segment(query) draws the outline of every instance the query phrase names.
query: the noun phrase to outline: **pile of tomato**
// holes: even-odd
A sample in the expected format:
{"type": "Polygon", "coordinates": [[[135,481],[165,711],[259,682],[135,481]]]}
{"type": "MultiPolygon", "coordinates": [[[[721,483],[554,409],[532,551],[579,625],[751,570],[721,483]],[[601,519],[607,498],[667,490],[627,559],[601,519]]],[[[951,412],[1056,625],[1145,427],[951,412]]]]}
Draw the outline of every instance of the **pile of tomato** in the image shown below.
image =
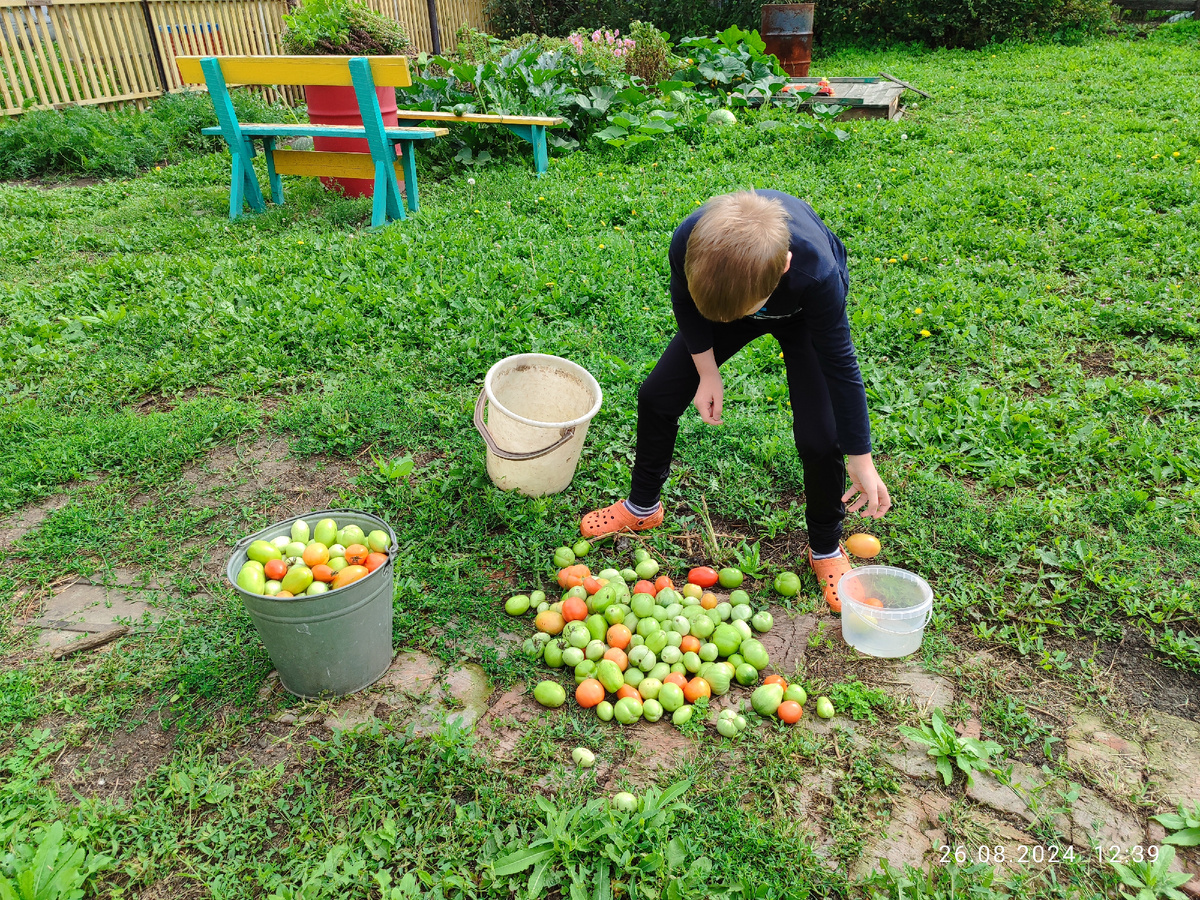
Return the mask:
{"type": "MultiPolygon", "coordinates": [[[[726,694],[735,686],[762,688],[784,681],[778,674],[761,679],[770,657],[757,635],[770,631],[774,619],[767,608],[755,610],[746,591],[740,588],[744,575],[734,567],[718,570],[705,566],[691,569],[679,589],[644,547],[635,551],[634,566],[621,570],[609,566],[596,572],[580,560],[592,550],[587,540],[554,550],[553,561],[562,598],[552,603],[543,591],[514,595],[505,602],[506,612],[516,617],[534,611],[536,632],[523,643],[525,655],[555,669],[572,671],[576,704],[595,711],[600,720],[625,724],[669,718],[678,727],[690,721],[698,700],[726,694]],[[728,595],[717,595],[711,588],[730,588],[728,595]]],[[[797,722],[804,689],[783,685],[772,708],[773,690],[752,705],[760,715],[777,715],[784,722],[797,722]]],[[[543,706],[556,709],[567,701],[567,691],[557,680],[547,679],[536,684],[533,697],[543,706]]],[[[734,709],[724,709],[716,719],[717,730],[730,737],[746,727],[746,718],[734,709]]]]}

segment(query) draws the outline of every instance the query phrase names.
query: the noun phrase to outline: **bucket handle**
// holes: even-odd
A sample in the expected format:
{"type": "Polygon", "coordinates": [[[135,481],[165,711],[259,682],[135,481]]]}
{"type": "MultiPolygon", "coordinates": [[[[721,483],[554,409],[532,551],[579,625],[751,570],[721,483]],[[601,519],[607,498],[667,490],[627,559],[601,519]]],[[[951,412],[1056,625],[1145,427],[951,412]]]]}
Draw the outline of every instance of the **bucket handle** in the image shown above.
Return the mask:
{"type": "Polygon", "coordinates": [[[570,441],[575,433],[575,426],[565,427],[561,429],[560,437],[552,444],[540,450],[524,452],[514,452],[505,450],[499,447],[484,421],[484,411],[486,392],[486,387],[481,390],[475,406],[474,417],[474,424],[491,452],[499,458],[512,461],[525,461],[539,458],[552,452],[570,441]]]}
{"type": "MultiPolygon", "coordinates": [[[[859,618],[862,618],[867,625],[878,631],[895,636],[905,636],[910,634],[916,629],[905,631],[895,631],[882,627],[875,621],[868,621],[865,614],[859,614],[859,618]]],[[[931,606],[927,611],[921,626],[922,631],[928,625],[932,618],[933,611],[931,606]]]]}

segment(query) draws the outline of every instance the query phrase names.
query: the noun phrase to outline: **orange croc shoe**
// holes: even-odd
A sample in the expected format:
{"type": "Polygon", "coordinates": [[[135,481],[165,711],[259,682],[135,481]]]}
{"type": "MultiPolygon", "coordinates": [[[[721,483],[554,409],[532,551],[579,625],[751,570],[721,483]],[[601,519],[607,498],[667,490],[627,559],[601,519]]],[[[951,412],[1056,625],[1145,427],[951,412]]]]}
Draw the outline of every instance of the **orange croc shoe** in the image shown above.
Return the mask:
{"type": "Polygon", "coordinates": [[[853,568],[846,551],[839,546],[840,556],[824,559],[813,559],[811,548],[807,551],[809,564],[824,592],[824,598],[833,612],[841,613],[841,601],[837,594],[837,585],[842,575],[849,571],[853,568]]]}
{"type": "Polygon", "coordinates": [[[656,511],[645,517],[638,517],[628,511],[623,500],[601,509],[585,514],[580,525],[581,534],[588,538],[597,538],[625,531],[640,531],[652,529],[662,524],[664,517],[663,507],[660,502],[656,511]]]}

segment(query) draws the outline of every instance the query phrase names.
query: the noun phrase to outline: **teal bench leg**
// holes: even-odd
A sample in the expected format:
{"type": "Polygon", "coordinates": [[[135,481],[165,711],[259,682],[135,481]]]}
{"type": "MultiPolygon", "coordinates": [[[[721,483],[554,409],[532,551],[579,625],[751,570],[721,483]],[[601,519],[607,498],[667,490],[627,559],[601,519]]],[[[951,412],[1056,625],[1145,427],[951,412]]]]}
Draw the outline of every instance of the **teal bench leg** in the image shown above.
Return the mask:
{"type": "Polygon", "coordinates": [[[281,179],[275,170],[273,156],[273,152],[275,148],[275,137],[269,137],[264,140],[264,154],[266,161],[270,190],[273,204],[283,205],[283,196],[281,179]]]}
{"type": "Polygon", "coordinates": [[[545,129],[544,125],[513,124],[503,123],[506,128],[519,137],[530,143],[533,147],[535,173],[543,175],[548,169],[548,152],[545,129]]]}
{"type": "Polygon", "coordinates": [[[233,161],[231,177],[230,204],[230,219],[237,219],[241,214],[243,202],[248,202],[252,210],[259,212],[265,210],[265,202],[253,166],[254,147],[252,142],[242,134],[218,60],[214,57],[206,57],[200,61],[210,96],[222,133],[228,144],[233,161]]]}
{"type": "Polygon", "coordinates": [[[402,152],[406,201],[409,211],[416,212],[419,207],[419,199],[417,183],[417,176],[415,162],[415,141],[409,140],[401,140],[400,144],[402,152]]]}

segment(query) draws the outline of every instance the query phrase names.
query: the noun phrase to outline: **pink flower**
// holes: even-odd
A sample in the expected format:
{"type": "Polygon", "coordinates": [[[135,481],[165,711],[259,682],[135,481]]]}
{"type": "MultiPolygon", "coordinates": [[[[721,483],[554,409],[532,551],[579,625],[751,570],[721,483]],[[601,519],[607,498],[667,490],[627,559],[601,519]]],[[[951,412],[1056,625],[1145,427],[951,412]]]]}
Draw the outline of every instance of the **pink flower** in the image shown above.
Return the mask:
{"type": "Polygon", "coordinates": [[[600,42],[601,38],[600,30],[595,30],[591,36],[591,40],[595,43],[600,42]]]}

